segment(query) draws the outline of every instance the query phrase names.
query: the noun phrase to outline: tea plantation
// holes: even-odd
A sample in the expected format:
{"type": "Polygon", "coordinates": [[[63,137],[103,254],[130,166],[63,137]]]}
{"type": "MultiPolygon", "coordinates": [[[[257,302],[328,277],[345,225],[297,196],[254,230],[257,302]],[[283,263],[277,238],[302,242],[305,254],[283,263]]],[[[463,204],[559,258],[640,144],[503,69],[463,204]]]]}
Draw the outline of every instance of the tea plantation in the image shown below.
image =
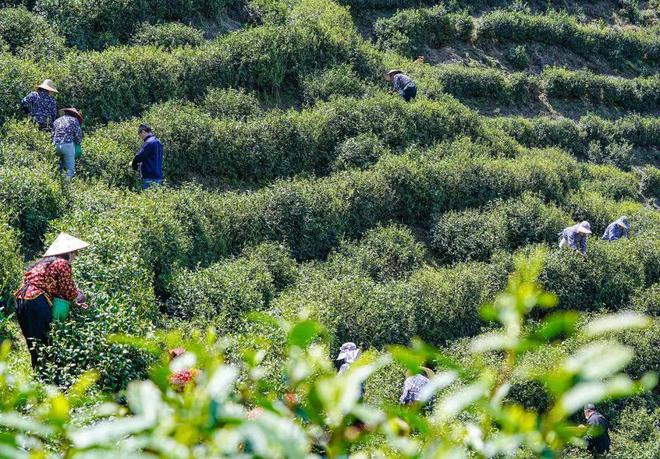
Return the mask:
{"type": "Polygon", "coordinates": [[[660,307],[660,2],[629,0],[590,1],[422,0],[1,0],[0,4],[0,342],[0,458],[403,457],[591,457],[579,435],[583,405],[593,401],[610,422],[611,458],[660,458],[660,307]],[[74,308],[67,320],[54,322],[35,371],[16,318],[13,295],[26,268],[36,261],[62,230],[90,243],[73,262],[74,280],[88,298],[89,309],[74,308]],[[74,106],[84,114],[82,150],[73,180],[64,180],[50,135],[22,114],[20,100],[47,77],[56,83],[58,108],[74,106]],[[130,162],[142,142],[136,132],[147,122],[164,145],[164,185],[143,191],[130,162]],[[406,369],[433,368],[436,403],[429,411],[399,405],[406,369]],[[585,220],[592,224],[586,259],[557,246],[560,230],[585,220]],[[364,355],[348,376],[336,376],[332,362],[344,342],[355,342],[364,355]],[[390,69],[400,69],[417,83],[417,98],[406,103],[383,78],[390,69]],[[630,223],[630,238],[611,242],[600,239],[608,224],[625,215],[630,223]],[[175,391],[169,373],[193,368],[199,380],[175,391]],[[189,351],[169,362],[167,351],[180,346],[189,351]]]}

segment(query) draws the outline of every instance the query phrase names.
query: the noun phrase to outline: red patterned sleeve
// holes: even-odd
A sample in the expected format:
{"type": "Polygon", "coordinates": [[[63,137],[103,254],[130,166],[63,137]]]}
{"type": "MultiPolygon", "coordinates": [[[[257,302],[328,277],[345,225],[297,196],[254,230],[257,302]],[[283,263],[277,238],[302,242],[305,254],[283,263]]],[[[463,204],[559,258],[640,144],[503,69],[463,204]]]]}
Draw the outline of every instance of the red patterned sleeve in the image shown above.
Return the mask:
{"type": "Polygon", "coordinates": [[[63,259],[58,259],[52,263],[50,267],[53,271],[53,276],[56,280],[57,284],[57,289],[54,293],[54,296],[62,298],[74,302],[78,295],[78,290],[72,276],[72,270],[69,262],[63,259]]]}

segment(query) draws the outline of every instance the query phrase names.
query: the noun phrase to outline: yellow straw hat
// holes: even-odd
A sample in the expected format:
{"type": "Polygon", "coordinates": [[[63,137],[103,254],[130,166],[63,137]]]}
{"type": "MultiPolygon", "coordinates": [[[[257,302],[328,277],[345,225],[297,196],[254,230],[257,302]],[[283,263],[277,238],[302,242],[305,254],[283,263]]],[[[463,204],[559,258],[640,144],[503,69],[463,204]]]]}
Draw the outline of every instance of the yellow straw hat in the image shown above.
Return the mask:
{"type": "Polygon", "coordinates": [[[46,257],[61,255],[73,252],[83,249],[89,246],[89,244],[66,233],[62,232],[50,246],[44,255],[46,257]]]}
{"type": "Polygon", "coordinates": [[[37,87],[43,89],[44,89],[51,92],[58,93],[58,91],[55,86],[53,81],[50,79],[46,79],[37,87]]]}

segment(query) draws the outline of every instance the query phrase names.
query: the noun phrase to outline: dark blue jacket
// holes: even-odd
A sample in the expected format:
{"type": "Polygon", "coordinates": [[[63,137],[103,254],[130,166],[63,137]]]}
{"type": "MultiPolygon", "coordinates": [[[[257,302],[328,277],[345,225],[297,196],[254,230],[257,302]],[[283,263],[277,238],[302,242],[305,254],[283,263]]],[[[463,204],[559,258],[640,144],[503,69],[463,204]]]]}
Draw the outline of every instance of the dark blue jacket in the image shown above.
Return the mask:
{"type": "Polygon", "coordinates": [[[589,452],[600,454],[604,453],[610,450],[609,424],[606,418],[601,414],[597,412],[593,412],[586,422],[590,428],[589,432],[586,437],[589,452]]]}
{"type": "Polygon", "coordinates": [[[153,135],[149,135],[144,141],[143,145],[135,156],[132,162],[132,167],[136,170],[140,167],[141,174],[143,179],[163,180],[163,174],[162,168],[163,158],[163,146],[159,139],[153,135]]]}

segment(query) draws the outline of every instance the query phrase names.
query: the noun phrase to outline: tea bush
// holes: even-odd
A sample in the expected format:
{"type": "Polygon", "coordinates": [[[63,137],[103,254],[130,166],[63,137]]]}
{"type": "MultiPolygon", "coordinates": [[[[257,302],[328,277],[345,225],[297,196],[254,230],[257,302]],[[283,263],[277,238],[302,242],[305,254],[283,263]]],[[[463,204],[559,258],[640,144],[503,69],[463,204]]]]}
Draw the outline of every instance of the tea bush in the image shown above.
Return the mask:
{"type": "MultiPolygon", "coordinates": [[[[388,147],[401,148],[414,142],[421,145],[427,145],[456,136],[465,135],[477,138],[485,137],[485,141],[500,142],[497,136],[481,130],[481,122],[477,115],[454,101],[421,101],[413,105],[407,104],[398,98],[380,96],[357,101],[352,99],[337,99],[300,112],[294,110],[283,112],[275,110],[261,116],[242,121],[227,119],[215,119],[191,104],[169,103],[155,107],[142,118],[151,124],[156,134],[166,144],[165,175],[171,182],[178,183],[199,175],[231,180],[260,181],[305,172],[328,173],[338,153],[337,147],[342,141],[360,134],[371,133],[379,137],[388,147]]],[[[84,140],[86,155],[82,162],[81,173],[88,177],[104,175],[118,185],[121,177],[125,187],[134,183],[133,175],[126,165],[140,144],[136,134],[139,121],[135,120],[119,125],[111,125],[84,140]],[[104,138],[113,137],[120,141],[119,145],[104,138]]]]}
{"type": "Polygon", "coordinates": [[[513,117],[501,117],[493,119],[494,124],[524,145],[530,147],[542,147],[557,146],[579,156],[586,156],[589,142],[596,141],[603,145],[613,142],[621,143],[628,142],[636,146],[643,147],[651,146],[660,141],[660,124],[655,117],[644,117],[637,115],[625,116],[612,121],[593,115],[588,115],[580,118],[577,122],[567,118],[561,118],[537,117],[533,118],[513,117]]]}
{"type": "Polygon", "coordinates": [[[629,170],[633,159],[632,145],[626,142],[622,143],[610,143],[604,146],[596,141],[589,142],[587,156],[590,161],[596,164],[603,164],[618,167],[625,170],[629,170]]]}
{"type": "Polygon", "coordinates": [[[194,272],[183,272],[175,274],[168,286],[171,295],[167,305],[168,312],[186,320],[198,319],[216,321],[222,327],[221,331],[225,332],[239,328],[245,314],[251,311],[265,310],[274,293],[273,279],[265,265],[252,260],[238,260],[222,262],[194,272]]]}
{"type": "Polygon", "coordinates": [[[546,260],[541,280],[546,288],[550,289],[558,295],[561,308],[585,311],[606,310],[618,310],[625,307],[633,294],[639,289],[647,287],[657,282],[657,267],[653,267],[656,262],[651,259],[660,255],[660,240],[650,237],[645,238],[639,237],[630,241],[622,240],[612,243],[597,240],[601,228],[594,228],[594,235],[588,243],[588,257],[587,261],[568,250],[557,250],[550,252],[546,260]]]}
{"type": "Polygon", "coordinates": [[[375,163],[382,156],[387,152],[386,148],[382,141],[374,134],[365,133],[347,139],[336,147],[336,157],[331,168],[335,171],[345,170],[353,168],[364,169],[375,163]]]}
{"type": "Polygon", "coordinates": [[[564,69],[546,67],[541,74],[543,87],[549,96],[564,99],[576,98],[589,100],[595,103],[601,103],[607,105],[620,106],[627,109],[643,112],[656,110],[660,99],[660,79],[656,76],[647,78],[643,77],[628,79],[597,75],[587,70],[569,71],[564,69]]]}
{"type": "Polygon", "coordinates": [[[642,169],[641,186],[641,192],[645,197],[650,198],[660,199],[660,171],[658,168],[651,166],[647,166],[642,169]]]}
{"type": "Polygon", "coordinates": [[[203,32],[195,28],[181,23],[154,24],[144,23],[137,30],[130,40],[134,45],[162,47],[169,50],[180,47],[187,46],[200,46],[204,41],[203,32]]]}
{"type": "Polygon", "coordinates": [[[654,34],[639,30],[633,31],[579,24],[575,19],[567,14],[530,15],[525,13],[506,11],[495,11],[481,16],[477,28],[477,37],[486,39],[507,40],[518,42],[539,42],[564,46],[583,56],[600,55],[615,62],[621,59],[634,59],[655,62],[660,58],[660,40],[654,34]]]}
{"type": "Polygon", "coordinates": [[[380,47],[385,50],[392,51],[410,57],[414,57],[420,54],[426,46],[437,48],[455,39],[466,40],[470,38],[473,28],[472,19],[466,14],[450,14],[442,4],[429,8],[400,10],[391,17],[378,19],[374,27],[375,36],[380,47]]]}
{"type": "Polygon", "coordinates": [[[59,31],[55,29],[42,17],[20,6],[19,8],[0,8],[0,40],[6,44],[11,53],[24,58],[34,60],[52,60],[61,59],[66,51],[64,39],[59,36],[59,31]]]}
{"type": "Polygon", "coordinates": [[[42,238],[48,228],[49,222],[62,215],[67,208],[67,197],[62,185],[62,180],[52,169],[45,166],[21,167],[23,166],[12,167],[6,165],[0,168],[0,202],[6,209],[10,219],[9,223],[20,231],[20,240],[26,250],[33,250],[38,248],[42,238]]]}
{"type": "Polygon", "coordinates": [[[18,112],[18,104],[23,96],[43,79],[44,74],[49,75],[58,85],[60,103],[81,108],[88,125],[122,119],[136,114],[149,105],[160,101],[185,97],[198,100],[209,87],[240,87],[273,93],[283,88],[298,85],[300,76],[326,67],[355,55],[354,43],[331,37],[332,30],[320,29],[311,20],[296,27],[260,27],[234,32],[201,47],[177,49],[171,52],[153,47],[134,46],[113,48],[100,52],[74,53],[63,60],[57,67],[16,58],[9,55],[0,55],[0,123],[18,112]]]}
{"type": "Polygon", "coordinates": [[[531,194],[525,194],[513,200],[502,202],[494,202],[483,208],[458,212],[451,212],[440,215],[431,232],[431,246],[436,252],[440,259],[446,262],[469,260],[487,261],[496,250],[505,250],[509,252],[529,244],[542,242],[555,243],[558,231],[572,223],[570,216],[553,205],[544,203],[541,199],[531,194]]]}
{"type": "Polygon", "coordinates": [[[11,305],[11,296],[15,289],[19,287],[22,271],[22,260],[19,253],[19,247],[18,238],[15,230],[7,224],[8,218],[3,208],[0,212],[0,307],[4,311],[0,311],[0,315],[7,310],[5,307],[11,305]]]}
{"type": "Polygon", "coordinates": [[[414,236],[408,228],[398,225],[393,225],[385,227],[377,227],[366,232],[357,245],[345,242],[340,245],[339,252],[330,259],[330,269],[333,269],[333,264],[339,264],[338,268],[343,265],[362,272],[378,282],[385,282],[408,277],[414,271],[420,268],[425,254],[424,246],[415,240],[414,236]]]}
{"type": "Polygon", "coordinates": [[[341,64],[323,72],[310,75],[302,82],[303,94],[303,99],[307,105],[312,105],[321,101],[327,101],[334,97],[353,97],[358,98],[364,96],[368,89],[367,84],[355,71],[351,65],[341,64]]]}
{"type": "Polygon", "coordinates": [[[633,200],[637,199],[639,191],[639,181],[638,177],[635,173],[625,172],[615,167],[596,165],[588,165],[586,168],[586,177],[583,186],[586,191],[592,191],[598,193],[604,197],[616,200],[622,200],[626,199],[633,200]]]}
{"type": "Polygon", "coordinates": [[[53,0],[37,0],[35,8],[62,30],[66,35],[68,43],[80,49],[98,49],[127,42],[135,30],[144,22],[187,20],[203,17],[214,18],[228,4],[228,0],[206,0],[199,2],[187,0],[177,0],[161,2],[151,0],[143,1],[128,0],[119,3],[109,0],[92,3],[80,1],[64,2],[53,0]]]}
{"type": "Polygon", "coordinates": [[[242,90],[228,89],[224,90],[220,89],[210,89],[202,102],[201,106],[211,117],[221,119],[228,119],[240,121],[245,121],[249,119],[260,117],[263,113],[260,103],[255,94],[242,90]]]}
{"type": "Polygon", "coordinates": [[[469,67],[452,64],[437,66],[432,75],[441,82],[442,90],[460,99],[468,98],[487,99],[495,99],[503,103],[520,102],[526,102],[531,96],[532,91],[537,85],[535,77],[524,73],[507,73],[496,69],[469,67]]]}
{"type": "Polygon", "coordinates": [[[641,222],[649,218],[649,214],[643,211],[643,207],[640,203],[628,200],[617,202],[607,198],[595,192],[581,192],[572,194],[568,198],[567,209],[572,215],[575,221],[589,220],[593,228],[601,228],[604,230],[608,224],[614,221],[623,215],[629,216],[638,214],[641,222]]]}

